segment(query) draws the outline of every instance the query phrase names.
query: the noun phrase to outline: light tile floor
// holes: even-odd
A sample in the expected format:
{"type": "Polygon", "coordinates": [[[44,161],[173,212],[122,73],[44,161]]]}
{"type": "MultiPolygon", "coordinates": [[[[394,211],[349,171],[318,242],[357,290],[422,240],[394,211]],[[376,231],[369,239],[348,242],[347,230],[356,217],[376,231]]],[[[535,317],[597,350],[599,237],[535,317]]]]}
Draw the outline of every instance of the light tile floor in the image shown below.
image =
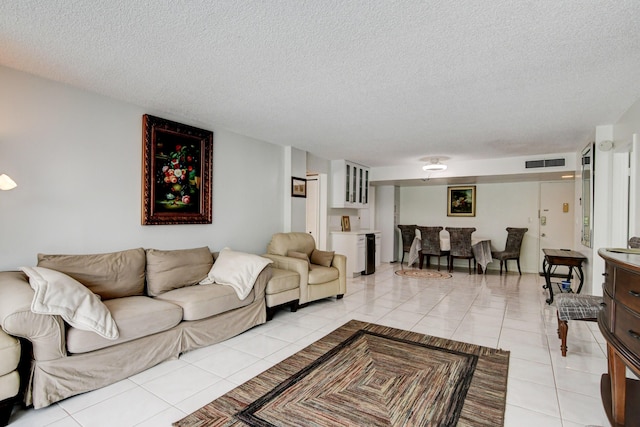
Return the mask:
{"type": "Polygon", "coordinates": [[[190,352],[105,388],[67,399],[40,410],[16,410],[11,419],[11,426],[53,426],[57,427],[100,426],[167,426],[298,351],[351,319],[356,319],[511,351],[505,426],[563,426],[609,426],[601,402],[599,388],[600,375],[607,369],[604,340],[594,322],[569,322],[568,357],[560,357],[555,308],[546,304],[542,278],[535,274],[508,274],[501,276],[490,270],[487,275],[468,274],[466,269],[455,270],[451,279],[430,280],[400,277],[394,274],[399,264],[383,264],[374,275],[348,279],[348,293],[341,301],[333,298],[313,303],[293,314],[286,309],[278,312],[273,320],[224,342],[190,352]]]}

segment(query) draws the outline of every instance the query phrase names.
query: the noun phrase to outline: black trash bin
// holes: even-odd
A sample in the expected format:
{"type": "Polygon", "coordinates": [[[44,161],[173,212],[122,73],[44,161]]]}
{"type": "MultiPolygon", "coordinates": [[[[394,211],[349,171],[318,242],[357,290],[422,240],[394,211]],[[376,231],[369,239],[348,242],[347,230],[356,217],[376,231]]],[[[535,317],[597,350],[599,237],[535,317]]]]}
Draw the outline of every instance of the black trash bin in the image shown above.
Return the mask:
{"type": "Polygon", "coordinates": [[[364,275],[369,275],[375,273],[375,234],[366,234],[365,265],[365,270],[361,273],[364,275]]]}

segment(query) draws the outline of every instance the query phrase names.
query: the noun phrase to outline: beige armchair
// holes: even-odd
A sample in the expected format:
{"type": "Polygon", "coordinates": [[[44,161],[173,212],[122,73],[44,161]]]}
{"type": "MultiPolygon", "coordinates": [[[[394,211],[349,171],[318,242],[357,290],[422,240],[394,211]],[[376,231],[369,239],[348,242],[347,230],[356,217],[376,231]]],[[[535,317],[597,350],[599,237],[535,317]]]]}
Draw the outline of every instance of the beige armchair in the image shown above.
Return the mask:
{"type": "Polygon", "coordinates": [[[339,299],[343,297],[346,292],[346,256],[317,250],[314,239],[310,234],[298,232],[278,233],[273,235],[271,241],[267,247],[267,252],[264,256],[274,261],[273,267],[298,273],[300,277],[300,306],[312,301],[334,296],[339,299]]]}

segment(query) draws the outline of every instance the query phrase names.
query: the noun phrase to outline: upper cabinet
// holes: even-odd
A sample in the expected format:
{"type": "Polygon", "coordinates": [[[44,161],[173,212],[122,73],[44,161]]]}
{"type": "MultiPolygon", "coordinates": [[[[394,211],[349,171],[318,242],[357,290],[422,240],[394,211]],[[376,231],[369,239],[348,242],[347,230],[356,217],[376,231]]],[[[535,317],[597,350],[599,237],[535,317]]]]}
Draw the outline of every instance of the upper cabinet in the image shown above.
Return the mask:
{"type": "Polygon", "coordinates": [[[333,160],[331,163],[332,187],[332,207],[337,208],[364,208],[368,207],[369,193],[369,168],[365,166],[352,162],[344,160],[333,160]]]}

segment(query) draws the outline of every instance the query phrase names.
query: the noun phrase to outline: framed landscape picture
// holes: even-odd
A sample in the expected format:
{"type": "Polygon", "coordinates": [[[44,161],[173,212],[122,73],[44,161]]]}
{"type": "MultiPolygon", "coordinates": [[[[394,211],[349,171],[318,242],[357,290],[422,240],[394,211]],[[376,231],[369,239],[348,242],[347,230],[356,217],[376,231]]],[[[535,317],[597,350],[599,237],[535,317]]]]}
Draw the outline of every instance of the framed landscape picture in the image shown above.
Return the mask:
{"type": "Polygon", "coordinates": [[[211,184],[212,168],[213,132],[148,115],[143,115],[143,188],[142,225],[181,224],[212,224],[212,188],[211,184]]]}
{"type": "Polygon", "coordinates": [[[476,213],[476,186],[455,186],[453,187],[448,187],[447,208],[447,216],[474,217],[476,213]]]}
{"type": "Polygon", "coordinates": [[[292,177],[291,192],[291,196],[294,197],[299,197],[306,198],[306,186],[307,182],[305,178],[302,178],[292,177]]]}

